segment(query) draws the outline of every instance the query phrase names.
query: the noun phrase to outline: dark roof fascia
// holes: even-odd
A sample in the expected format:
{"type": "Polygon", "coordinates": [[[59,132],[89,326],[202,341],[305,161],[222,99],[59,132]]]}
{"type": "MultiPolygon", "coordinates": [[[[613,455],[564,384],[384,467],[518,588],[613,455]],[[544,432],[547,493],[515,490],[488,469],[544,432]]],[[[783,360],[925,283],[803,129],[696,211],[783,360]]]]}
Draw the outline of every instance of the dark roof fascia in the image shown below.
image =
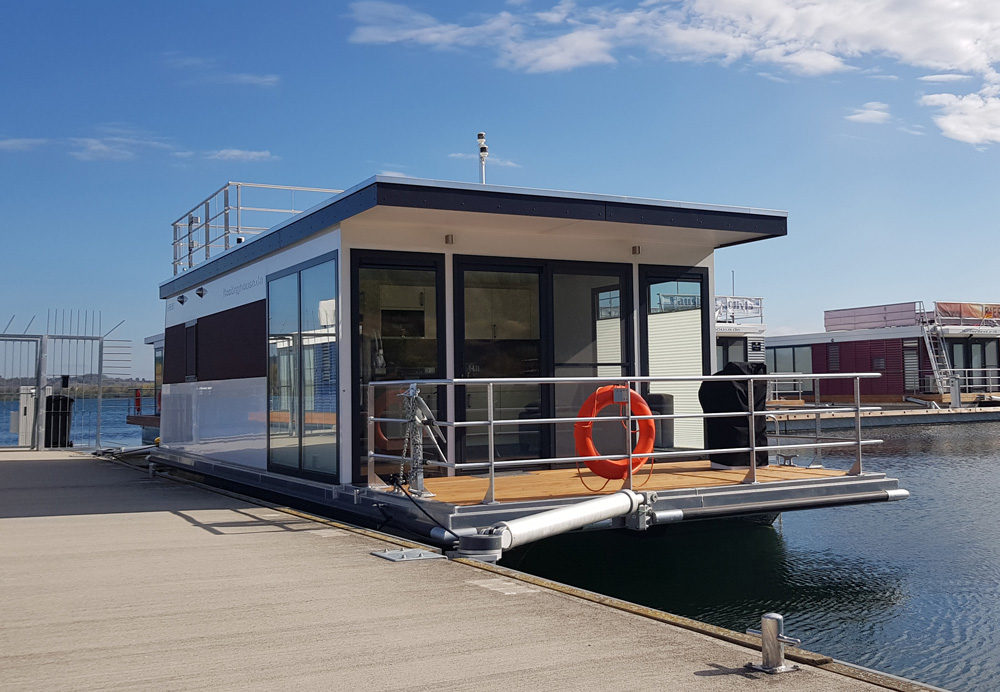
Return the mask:
{"type": "Polygon", "coordinates": [[[315,233],[379,205],[383,206],[568,219],[749,233],[758,237],[737,241],[741,242],[787,235],[787,213],[738,207],[694,204],[622,197],[379,176],[375,176],[305,212],[290,219],[259,238],[161,284],[159,297],[167,298],[307,238],[315,233]]]}

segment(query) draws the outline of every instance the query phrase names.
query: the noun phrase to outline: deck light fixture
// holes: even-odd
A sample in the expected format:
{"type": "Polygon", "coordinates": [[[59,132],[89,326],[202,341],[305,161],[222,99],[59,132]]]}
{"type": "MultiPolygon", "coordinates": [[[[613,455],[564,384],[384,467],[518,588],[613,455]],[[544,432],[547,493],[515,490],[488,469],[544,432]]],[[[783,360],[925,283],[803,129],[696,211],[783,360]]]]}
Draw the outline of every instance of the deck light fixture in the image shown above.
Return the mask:
{"type": "Polygon", "coordinates": [[[181,295],[177,297],[177,302],[182,305],[187,301],[185,300],[187,300],[185,295],[181,295]]]}
{"type": "Polygon", "coordinates": [[[205,287],[200,287],[195,291],[196,295],[200,298],[202,297],[206,294],[206,290],[203,288],[205,287]]]}

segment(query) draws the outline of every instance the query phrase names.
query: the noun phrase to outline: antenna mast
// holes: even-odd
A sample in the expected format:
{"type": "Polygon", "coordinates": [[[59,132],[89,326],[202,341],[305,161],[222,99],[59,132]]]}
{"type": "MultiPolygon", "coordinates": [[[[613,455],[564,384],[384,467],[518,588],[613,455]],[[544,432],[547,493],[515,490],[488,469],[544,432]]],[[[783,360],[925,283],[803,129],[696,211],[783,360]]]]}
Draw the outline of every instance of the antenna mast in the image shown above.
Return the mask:
{"type": "Polygon", "coordinates": [[[480,169],[480,183],[485,185],[485,169],[486,159],[488,156],[488,147],[485,143],[485,132],[478,132],[477,139],[479,147],[480,169]]]}

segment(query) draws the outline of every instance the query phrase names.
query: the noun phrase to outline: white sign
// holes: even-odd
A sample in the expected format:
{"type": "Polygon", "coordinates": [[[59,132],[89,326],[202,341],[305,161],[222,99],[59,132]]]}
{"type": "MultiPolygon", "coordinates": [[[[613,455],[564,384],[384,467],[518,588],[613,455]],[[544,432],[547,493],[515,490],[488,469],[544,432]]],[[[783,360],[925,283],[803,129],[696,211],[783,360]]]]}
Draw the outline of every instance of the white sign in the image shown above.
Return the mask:
{"type": "Polygon", "coordinates": [[[716,322],[731,322],[737,319],[746,318],[762,318],[762,298],[726,296],[717,296],[715,300],[715,316],[716,322]]]}

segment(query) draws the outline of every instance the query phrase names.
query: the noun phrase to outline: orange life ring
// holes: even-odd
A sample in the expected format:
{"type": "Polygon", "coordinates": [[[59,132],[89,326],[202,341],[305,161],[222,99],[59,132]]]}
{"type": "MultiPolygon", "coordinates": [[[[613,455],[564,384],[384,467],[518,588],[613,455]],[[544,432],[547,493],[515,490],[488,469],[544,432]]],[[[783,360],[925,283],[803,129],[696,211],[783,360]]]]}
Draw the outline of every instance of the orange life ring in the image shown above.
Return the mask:
{"type": "MultiPolygon", "coordinates": [[[[647,455],[653,451],[655,436],[655,422],[649,418],[635,421],[638,425],[638,440],[633,450],[632,465],[633,474],[647,462],[648,457],[638,455],[647,455]]],[[[578,417],[583,418],[596,417],[599,411],[609,405],[614,404],[614,393],[615,389],[624,389],[623,385],[607,385],[599,388],[584,402],[579,411],[578,417]]],[[[592,459],[585,461],[586,466],[597,475],[610,480],[623,479],[628,476],[628,460],[592,459]]],[[[593,443],[592,435],[593,421],[578,421],[573,428],[577,455],[583,457],[596,457],[600,455],[593,443]]],[[[651,415],[651,409],[638,392],[629,388],[630,396],[629,405],[633,415],[646,416],[651,415]]]]}

